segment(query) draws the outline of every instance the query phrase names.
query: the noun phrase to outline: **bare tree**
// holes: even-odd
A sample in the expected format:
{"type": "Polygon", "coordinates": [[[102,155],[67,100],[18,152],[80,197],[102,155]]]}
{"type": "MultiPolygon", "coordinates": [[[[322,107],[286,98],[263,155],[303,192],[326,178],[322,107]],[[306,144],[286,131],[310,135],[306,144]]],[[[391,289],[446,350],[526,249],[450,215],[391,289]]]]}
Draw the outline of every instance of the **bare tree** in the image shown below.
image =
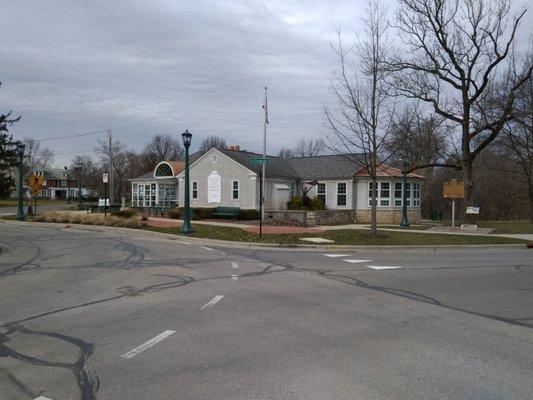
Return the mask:
{"type": "Polygon", "coordinates": [[[159,162],[167,160],[168,161],[175,161],[181,159],[184,154],[184,149],[180,141],[182,139],[168,134],[159,134],[152,137],[151,141],[145,146],[142,154],[144,161],[144,168],[147,170],[153,169],[159,162]]]}
{"type": "Polygon", "coordinates": [[[531,76],[531,65],[518,77],[508,84],[502,94],[506,100],[498,113],[484,107],[484,98],[490,95],[490,83],[498,76],[511,49],[517,29],[526,11],[524,10],[515,16],[510,16],[510,0],[400,0],[400,7],[397,13],[397,27],[406,46],[391,62],[397,93],[427,103],[436,113],[455,126],[460,135],[460,164],[465,185],[465,205],[473,205],[473,165],[476,158],[498,135],[504,126],[512,117],[513,105],[516,93],[531,76]]]}
{"type": "Polygon", "coordinates": [[[123,163],[127,149],[126,145],[120,142],[119,140],[111,138],[110,142],[107,138],[98,138],[98,145],[94,148],[100,155],[103,169],[108,170],[109,173],[113,172],[113,174],[119,174],[118,180],[120,184],[111,186],[114,193],[110,193],[110,197],[111,201],[116,198],[121,199],[123,188],[122,182],[123,178],[119,177],[123,175],[124,164],[123,163]],[[109,167],[114,170],[109,171],[109,167]]]}
{"type": "MultiPolygon", "coordinates": [[[[503,138],[498,142],[506,151],[509,158],[517,168],[514,169],[518,174],[520,181],[526,184],[529,201],[529,218],[533,223],[533,80],[529,79],[516,93],[516,99],[514,105],[514,119],[505,125],[503,138]]],[[[518,68],[523,75],[523,70],[529,68],[533,61],[533,49],[530,47],[529,51],[522,63],[518,68]]],[[[514,65],[512,69],[517,69],[514,65]]]]}
{"type": "Polygon", "coordinates": [[[286,147],[281,147],[279,151],[278,152],[278,157],[285,158],[290,158],[294,156],[294,151],[292,148],[286,147]]]}
{"type": "Polygon", "coordinates": [[[307,157],[316,156],[323,153],[325,149],[325,144],[323,139],[316,138],[314,139],[301,138],[295,145],[293,151],[295,157],[307,157]]]}
{"type": "Polygon", "coordinates": [[[371,235],[377,235],[377,177],[380,160],[385,158],[385,143],[391,130],[394,112],[394,100],[389,95],[387,79],[388,72],[385,64],[389,45],[387,37],[388,23],[385,10],[378,0],[369,0],[363,21],[364,35],[356,38],[355,44],[347,49],[344,47],[339,33],[338,46],[333,46],[339,61],[339,67],[332,75],[332,89],[336,99],[335,109],[326,108],[324,112],[325,123],[331,132],[331,142],[327,144],[334,152],[344,155],[357,165],[365,168],[371,179],[371,235]]]}
{"type": "Polygon", "coordinates": [[[209,150],[214,147],[220,150],[227,148],[225,140],[221,137],[216,135],[211,135],[205,138],[204,138],[200,144],[199,149],[200,152],[204,152],[209,150]]]}
{"type": "Polygon", "coordinates": [[[54,158],[54,154],[52,150],[42,145],[40,141],[35,140],[27,137],[22,140],[25,145],[26,163],[30,170],[37,168],[50,168],[54,158]]]}
{"type": "Polygon", "coordinates": [[[390,154],[396,154],[407,158],[410,167],[408,172],[423,168],[430,168],[446,164],[452,165],[455,164],[456,168],[460,168],[457,160],[455,160],[456,154],[453,150],[453,143],[450,143],[450,138],[453,134],[453,128],[447,124],[445,119],[432,113],[427,115],[416,106],[412,107],[408,105],[393,122],[390,135],[386,143],[386,148],[390,154]]]}

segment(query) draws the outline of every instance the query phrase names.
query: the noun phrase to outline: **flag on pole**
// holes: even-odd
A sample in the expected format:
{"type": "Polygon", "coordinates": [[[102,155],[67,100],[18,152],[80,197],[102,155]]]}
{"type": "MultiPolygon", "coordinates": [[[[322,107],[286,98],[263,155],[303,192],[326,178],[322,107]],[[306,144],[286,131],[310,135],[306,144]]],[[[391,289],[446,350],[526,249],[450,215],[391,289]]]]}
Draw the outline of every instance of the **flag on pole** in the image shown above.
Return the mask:
{"type": "Polygon", "coordinates": [[[265,123],[268,124],[269,124],[268,114],[268,110],[267,97],[266,92],[267,88],[265,86],[265,101],[262,107],[264,109],[265,115],[265,123]]]}

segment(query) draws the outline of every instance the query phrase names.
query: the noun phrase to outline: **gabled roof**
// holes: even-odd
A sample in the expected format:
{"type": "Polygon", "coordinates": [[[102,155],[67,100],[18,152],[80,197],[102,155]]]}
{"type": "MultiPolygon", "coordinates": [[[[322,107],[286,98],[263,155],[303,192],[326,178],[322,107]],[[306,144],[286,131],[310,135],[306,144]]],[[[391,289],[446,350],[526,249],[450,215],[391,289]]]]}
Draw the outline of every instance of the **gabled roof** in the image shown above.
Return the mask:
{"type": "Polygon", "coordinates": [[[298,177],[305,180],[316,179],[351,179],[362,161],[363,154],[354,154],[352,155],[325,155],[309,157],[301,157],[288,159],[295,171],[298,177]]]}
{"type": "MultiPolygon", "coordinates": [[[[300,179],[308,180],[313,179],[341,179],[352,178],[358,167],[355,161],[359,159],[362,155],[328,155],[308,157],[284,158],[275,156],[267,155],[271,162],[267,164],[266,173],[267,178],[277,178],[300,179]]],[[[258,174],[260,171],[260,166],[251,164],[251,158],[262,157],[262,154],[253,152],[224,149],[219,151],[233,160],[258,174]]],[[[205,153],[198,152],[191,155],[191,163],[195,161],[205,153]]]]}
{"type": "MultiPolygon", "coordinates": [[[[379,165],[377,168],[377,177],[390,177],[399,178],[403,177],[401,169],[389,166],[383,165],[379,165]]],[[[366,169],[367,168],[362,168],[354,175],[357,177],[369,177],[370,175],[366,169]]],[[[424,176],[413,173],[406,174],[409,178],[420,179],[426,179],[424,176]]]]}

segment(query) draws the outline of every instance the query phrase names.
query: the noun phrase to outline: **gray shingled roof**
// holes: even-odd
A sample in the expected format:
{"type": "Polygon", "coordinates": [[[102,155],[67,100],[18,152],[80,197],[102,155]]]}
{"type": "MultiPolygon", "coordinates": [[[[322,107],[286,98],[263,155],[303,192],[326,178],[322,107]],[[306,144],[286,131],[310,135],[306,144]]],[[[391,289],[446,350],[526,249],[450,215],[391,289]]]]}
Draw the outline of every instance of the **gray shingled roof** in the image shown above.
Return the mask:
{"type": "MultiPolygon", "coordinates": [[[[354,157],[361,158],[363,155],[354,155],[349,157],[341,155],[327,155],[310,157],[284,158],[268,155],[267,157],[271,159],[271,163],[267,164],[266,174],[268,178],[281,178],[311,180],[318,179],[347,179],[352,178],[357,171],[362,167],[353,162],[354,157]]],[[[245,151],[237,151],[225,149],[220,151],[238,163],[257,173],[260,173],[260,165],[251,165],[251,159],[257,157],[262,157],[262,155],[257,153],[245,151]]],[[[197,152],[190,155],[190,163],[194,162],[204,154],[203,152],[197,152]]],[[[152,171],[133,179],[153,179],[153,171],[152,171]]]]}
{"type": "Polygon", "coordinates": [[[146,173],[138,177],[130,179],[131,180],[153,180],[153,170],[151,171],[146,173]]]}
{"type": "Polygon", "coordinates": [[[288,159],[299,178],[307,180],[314,179],[341,179],[352,178],[355,173],[360,169],[363,155],[357,154],[351,156],[339,155],[325,155],[310,157],[301,157],[288,159]],[[359,160],[359,164],[355,164],[355,160],[359,160]]]}
{"type": "MultiPolygon", "coordinates": [[[[282,158],[268,155],[267,157],[271,159],[271,163],[267,164],[266,174],[268,178],[282,178],[303,179],[307,180],[314,179],[339,179],[351,178],[361,168],[353,162],[353,157],[362,157],[362,155],[355,155],[351,158],[340,155],[327,155],[311,157],[287,158],[282,158]]],[[[245,151],[235,151],[226,149],[220,151],[242,165],[254,171],[259,172],[260,170],[259,166],[250,164],[251,159],[257,157],[262,157],[262,155],[257,153],[245,151]]],[[[198,152],[191,155],[191,162],[193,162],[203,154],[198,152]]]]}

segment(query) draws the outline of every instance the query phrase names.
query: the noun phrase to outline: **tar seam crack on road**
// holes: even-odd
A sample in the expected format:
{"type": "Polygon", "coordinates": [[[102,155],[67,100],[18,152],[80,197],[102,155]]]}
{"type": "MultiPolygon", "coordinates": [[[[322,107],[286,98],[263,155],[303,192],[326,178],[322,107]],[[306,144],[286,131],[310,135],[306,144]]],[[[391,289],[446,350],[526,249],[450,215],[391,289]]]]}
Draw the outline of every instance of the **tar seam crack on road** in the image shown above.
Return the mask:
{"type": "MultiPolygon", "coordinates": [[[[93,351],[93,345],[78,338],[65,335],[59,333],[31,330],[19,324],[6,324],[7,333],[0,333],[0,357],[9,357],[32,365],[41,366],[62,368],[70,370],[74,376],[81,395],[80,400],[95,400],[99,385],[98,377],[94,371],[90,371],[87,365],[89,358],[93,351]],[[11,339],[10,335],[16,332],[31,335],[40,335],[59,340],[65,341],[75,346],[79,349],[79,355],[74,363],[56,362],[48,361],[29,356],[18,352],[12,349],[5,344],[11,339]]],[[[19,387],[23,384],[15,380],[14,383],[19,387]]],[[[28,392],[27,387],[24,391],[28,392]]],[[[12,376],[9,373],[8,377],[12,376]]]]}

